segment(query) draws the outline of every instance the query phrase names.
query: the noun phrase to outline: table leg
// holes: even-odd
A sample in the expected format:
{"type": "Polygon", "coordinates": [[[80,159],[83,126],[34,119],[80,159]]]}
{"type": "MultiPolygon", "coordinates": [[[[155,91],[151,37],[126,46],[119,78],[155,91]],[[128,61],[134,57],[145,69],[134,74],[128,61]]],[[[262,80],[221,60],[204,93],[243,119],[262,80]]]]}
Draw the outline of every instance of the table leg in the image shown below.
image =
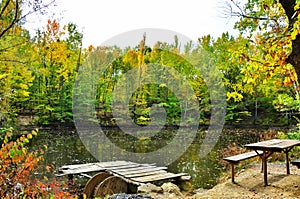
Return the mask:
{"type": "Polygon", "coordinates": [[[286,167],[287,173],[289,176],[290,172],[290,168],[289,161],[288,151],[285,151],[286,157],[286,167]]]}
{"type": "Polygon", "coordinates": [[[267,172],[267,155],[265,151],[264,150],[262,157],[263,170],[264,178],[264,186],[267,186],[268,185],[267,172]]]}

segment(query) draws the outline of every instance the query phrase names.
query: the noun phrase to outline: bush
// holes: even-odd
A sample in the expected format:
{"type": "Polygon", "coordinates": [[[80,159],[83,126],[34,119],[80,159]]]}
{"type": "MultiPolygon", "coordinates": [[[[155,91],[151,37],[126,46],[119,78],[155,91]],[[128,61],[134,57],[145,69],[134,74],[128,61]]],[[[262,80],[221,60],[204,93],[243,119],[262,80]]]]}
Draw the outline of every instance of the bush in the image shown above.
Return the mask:
{"type": "MultiPolygon", "coordinates": [[[[278,138],[283,139],[287,139],[300,140],[300,120],[297,118],[296,118],[298,122],[297,126],[297,130],[292,130],[286,133],[282,132],[278,132],[278,138]]],[[[300,153],[300,148],[299,146],[295,146],[297,147],[294,147],[292,151],[290,152],[290,156],[293,157],[299,157],[300,153]]]]}
{"type": "MultiPolygon", "coordinates": [[[[37,135],[37,131],[33,131],[25,135],[20,136],[19,138],[12,142],[13,130],[9,129],[5,134],[3,138],[0,153],[0,198],[70,198],[70,194],[66,192],[61,191],[61,184],[54,180],[49,181],[45,178],[44,182],[35,178],[33,173],[38,170],[39,162],[44,161],[42,156],[44,152],[43,150],[33,152],[29,152],[26,146],[30,141],[33,137],[37,135]]],[[[50,171],[50,167],[46,169],[50,171]]]]}

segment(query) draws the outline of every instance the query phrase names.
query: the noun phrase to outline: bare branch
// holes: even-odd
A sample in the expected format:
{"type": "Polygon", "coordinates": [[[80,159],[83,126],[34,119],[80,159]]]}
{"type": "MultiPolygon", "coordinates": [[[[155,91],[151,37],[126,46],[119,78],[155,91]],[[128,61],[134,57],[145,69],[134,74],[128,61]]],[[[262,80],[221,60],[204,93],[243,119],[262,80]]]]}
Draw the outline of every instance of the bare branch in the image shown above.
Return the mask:
{"type": "Polygon", "coordinates": [[[47,8],[48,8],[55,3],[55,0],[52,0],[51,2],[47,4],[40,7],[36,7],[31,11],[20,17],[20,20],[19,18],[18,22],[22,20],[28,16],[39,11],[41,11],[47,8]]]}
{"type": "Polygon", "coordinates": [[[30,11],[24,15],[19,17],[18,19],[18,14],[20,14],[19,9],[19,4],[18,0],[16,1],[16,5],[15,7],[16,11],[15,16],[13,20],[7,28],[0,33],[0,38],[3,37],[4,34],[16,24],[24,19],[28,16],[39,11],[43,10],[47,8],[53,4],[54,4],[55,0],[53,0],[49,3],[40,7],[36,7],[31,11],[30,11]]]}
{"type": "Polygon", "coordinates": [[[240,17],[252,19],[259,20],[271,20],[276,22],[276,19],[272,19],[265,17],[258,17],[246,15],[240,15],[240,17]]]}
{"type": "Polygon", "coordinates": [[[267,17],[258,17],[249,15],[245,13],[242,7],[239,2],[235,1],[231,1],[231,3],[227,2],[226,1],[227,10],[226,8],[227,15],[231,16],[232,17],[239,17],[251,19],[258,20],[266,21],[267,20],[271,20],[276,22],[277,20],[275,18],[271,19],[267,17]],[[232,5],[233,4],[236,9],[233,8],[232,5]]]}

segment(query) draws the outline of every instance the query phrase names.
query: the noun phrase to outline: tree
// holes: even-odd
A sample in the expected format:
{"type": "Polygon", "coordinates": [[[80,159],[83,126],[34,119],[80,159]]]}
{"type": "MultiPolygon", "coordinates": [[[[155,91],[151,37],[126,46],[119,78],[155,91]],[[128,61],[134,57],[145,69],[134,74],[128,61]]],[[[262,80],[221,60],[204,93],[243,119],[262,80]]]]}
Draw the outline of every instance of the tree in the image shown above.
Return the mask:
{"type": "Polygon", "coordinates": [[[0,24],[1,22],[0,31],[0,39],[1,39],[8,33],[13,31],[14,26],[19,26],[25,21],[28,16],[34,13],[38,13],[44,14],[49,7],[55,4],[55,0],[48,2],[44,0],[1,0],[0,7],[0,24]]]}
{"type": "Polygon", "coordinates": [[[273,0],[248,0],[243,6],[242,1],[231,0],[227,5],[227,13],[231,16],[239,17],[239,21],[235,24],[235,28],[239,30],[242,35],[248,40],[247,48],[243,51],[240,51],[238,56],[245,62],[245,66],[242,71],[244,75],[244,79],[249,87],[254,91],[255,97],[256,114],[257,116],[258,101],[263,99],[264,103],[260,103],[264,106],[273,102],[274,107],[271,111],[275,108],[280,111],[277,104],[283,96],[288,96],[295,99],[300,99],[298,80],[300,69],[300,62],[297,61],[300,54],[299,47],[299,32],[298,5],[297,1],[273,0]]]}
{"type": "Polygon", "coordinates": [[[248,0],[246,4],[243,7],[240,2],[232,0],[228,5],[228,11],[230,15],[240,17],[240,21],[234,26],[247,36],[254,44],[261,55],[260,59],[254,59],[249,55],[246,59],[254,61],[268,68],[265,74],[267,77],[272,75],[280,70],[282,77],[284,86],[292,85],[296,86],[294,87],[299,99],[297,77],[300,77],[300,22],[298,16],[300,3],[295,0],[248,0]]]}
{"type": "Polygon", "coordinates": [[[23,104],[28,99],[29,93],[28,89],[31,85],[34,78],[31,73],[31,65],[34,52],[29,32],[23,28],[23,24],[25,23],[28,16],[35,13],[44,14],[49,7],[54,4],[54,1],[49,2],[44,0],[1,0],[0,3],[0,84],[1,88],[0,95],[0,125],[3,121],[12,122],[20,108],[19,105],[23,104]]]}
{"type": "Polygon", "coordinates": [[[77,31],[77,26],[71,23],[62,27],[56,20],[48,20],[47,27],[43,32],[39,31],[34,44],[35,52],[35,61],[32,67],[33,75],[35,78],[33,84],[30,88],[31,95],[29,99],[32,105],[31,109],[37,110],[39,117],[39,122],[47,124],[51,121],[68,121],[72,120],[72,101],[73,87],[77,70],[81,62],[81,43],[82,35],[77,31]]]}

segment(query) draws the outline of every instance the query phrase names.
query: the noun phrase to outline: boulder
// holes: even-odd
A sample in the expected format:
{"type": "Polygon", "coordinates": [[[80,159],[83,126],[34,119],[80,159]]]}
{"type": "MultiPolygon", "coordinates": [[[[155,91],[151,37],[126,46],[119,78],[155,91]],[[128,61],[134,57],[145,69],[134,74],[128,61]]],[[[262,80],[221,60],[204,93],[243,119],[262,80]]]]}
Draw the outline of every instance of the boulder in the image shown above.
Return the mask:
{"type": "Polygon", "coordinates": [[[179,196],[182,196],[182,192],[181,194],[179,187],[176,185],[170,182],[166,183],[165,183],[160,187],[162,188],[164,193],[171,193],[175,194],[179,196]]]}
{"type": "Polygon", "coordinates": [[[148,183],[143,185],[142,185],[137,188],[137,192],[140,193],[152,193],[150,192],[158,193],[162,193],[163,189],[162,191],[162,188],[150,183],[148,183]]]}

